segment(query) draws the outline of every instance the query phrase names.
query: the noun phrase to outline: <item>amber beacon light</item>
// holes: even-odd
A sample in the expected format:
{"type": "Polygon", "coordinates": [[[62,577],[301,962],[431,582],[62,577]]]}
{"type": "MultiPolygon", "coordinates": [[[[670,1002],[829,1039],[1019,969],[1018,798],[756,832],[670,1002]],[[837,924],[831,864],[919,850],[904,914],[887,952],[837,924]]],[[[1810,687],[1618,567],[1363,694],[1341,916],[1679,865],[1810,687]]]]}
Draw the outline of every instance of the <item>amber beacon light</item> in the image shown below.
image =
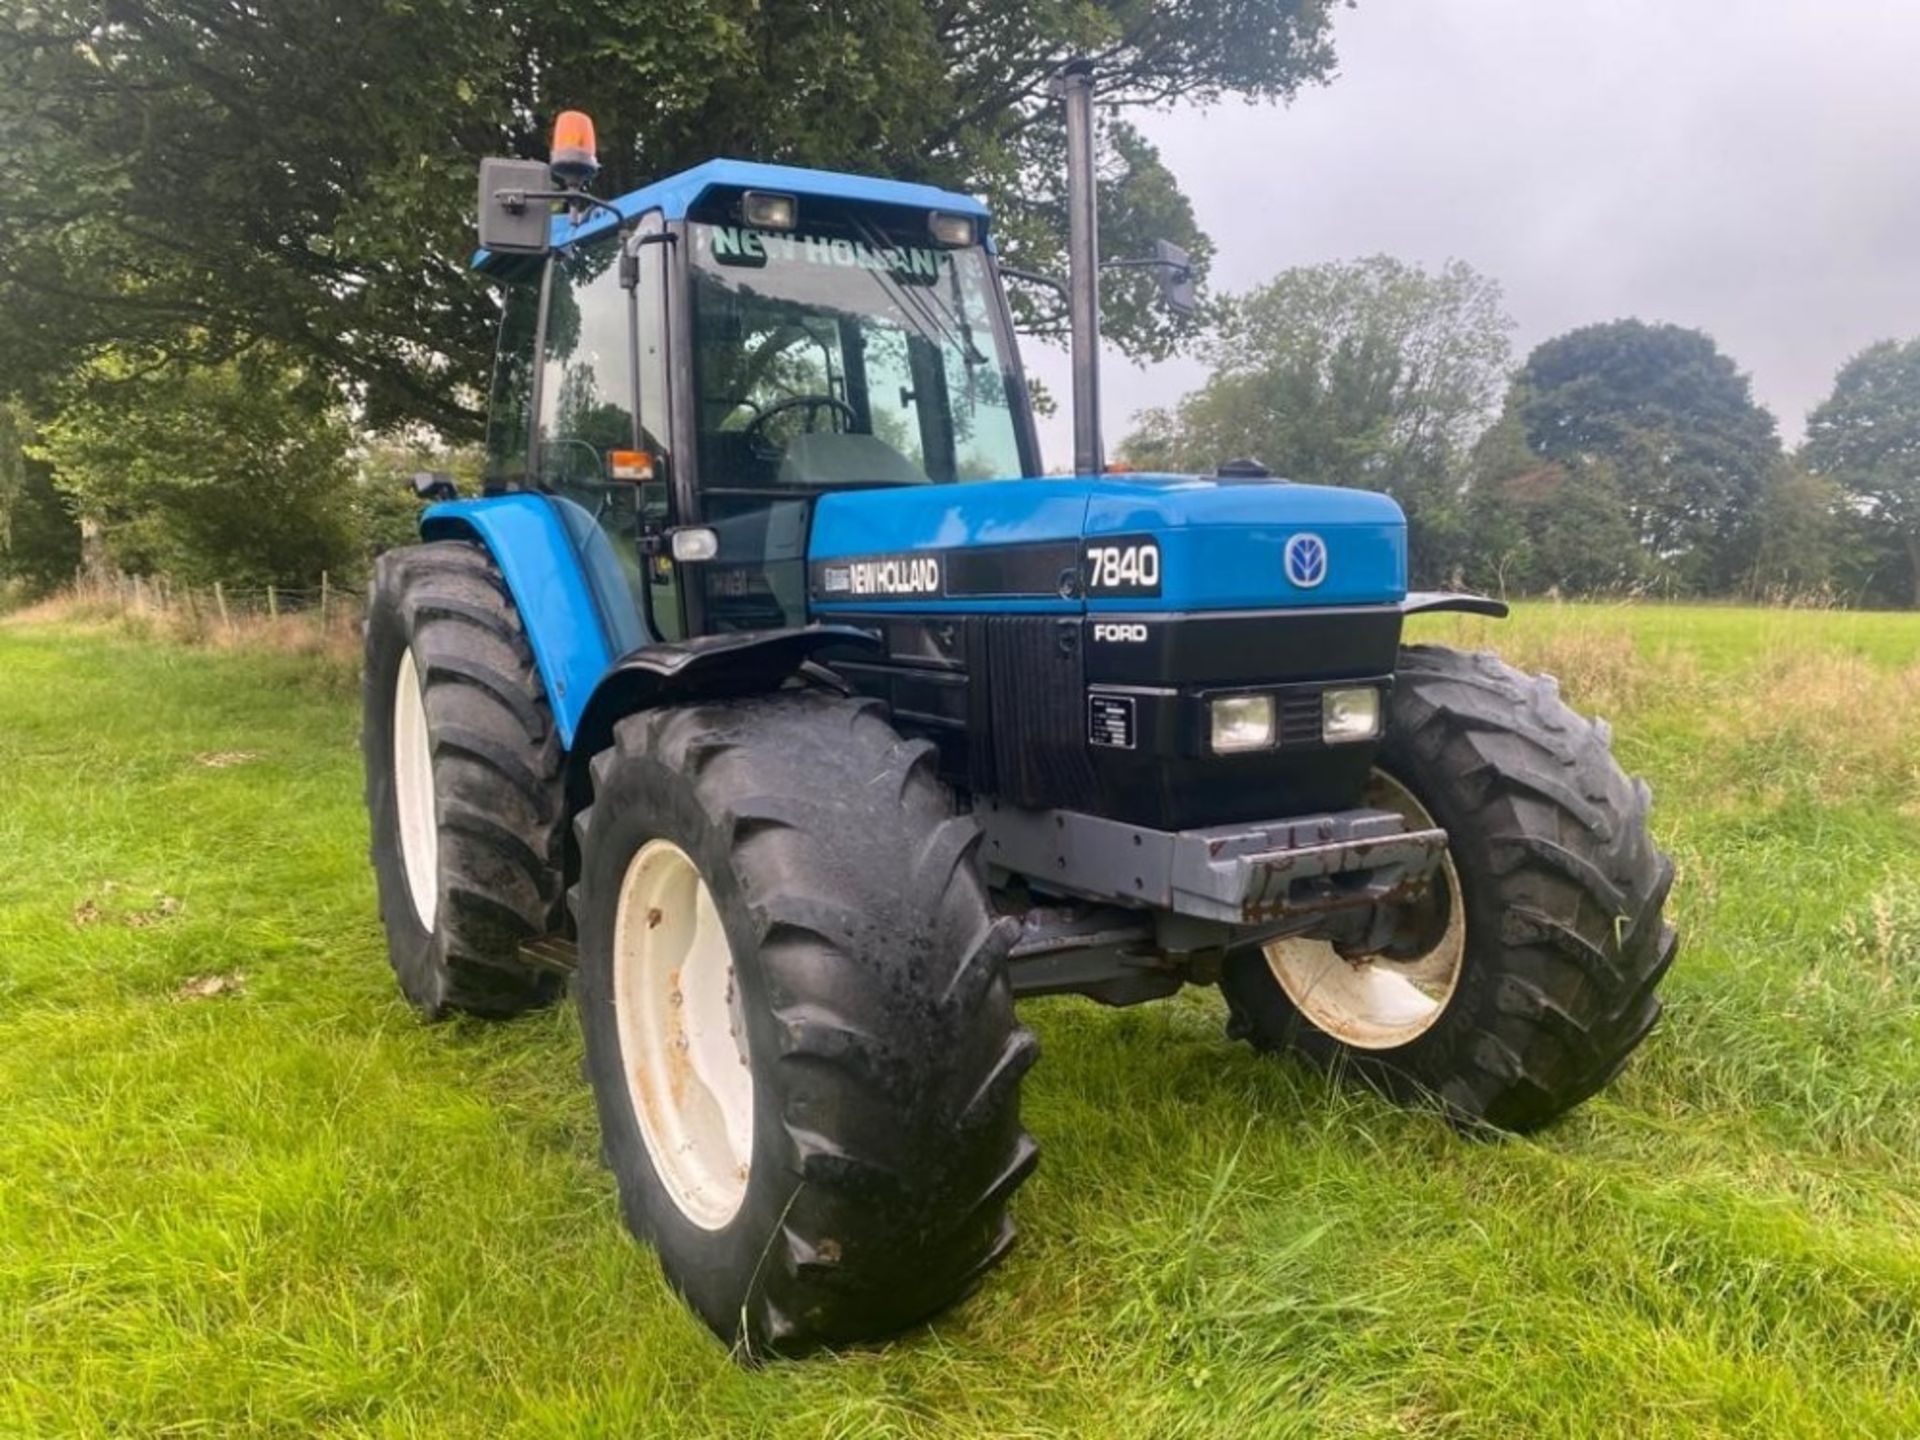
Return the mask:
{"type": "Polygon", "coordinates": [[[555,121],[551,145],[549,167],[556,181],[569,187],[578,187],[592,180],[598,171],[596,138],[592,120],[585,112],[574,110],[561,111],[555,121]]]}

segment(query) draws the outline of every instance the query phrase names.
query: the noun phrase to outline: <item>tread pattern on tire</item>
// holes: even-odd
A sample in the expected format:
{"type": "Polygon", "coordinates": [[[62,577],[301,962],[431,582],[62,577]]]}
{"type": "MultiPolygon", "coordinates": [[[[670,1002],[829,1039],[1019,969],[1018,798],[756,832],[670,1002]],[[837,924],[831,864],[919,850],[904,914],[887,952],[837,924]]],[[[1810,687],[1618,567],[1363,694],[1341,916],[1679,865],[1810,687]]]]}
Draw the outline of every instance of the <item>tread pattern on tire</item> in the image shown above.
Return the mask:
{"type": "MultiPolygon", "coordinates": [[[[416,1005],[432,1019],[453,1011],[505,1017],[550,1002],[561,988],[556,977],[518,962],[520,942],[556,931],[563,919],[564,812],[561,745],[520,617],[491,558],[476,544],[443,540],[386,552],[376,561],[371,604],[395,606],[421,676],[440,808],[439,860],[444,877],[428,974],[401,977],[416,1005]]],[[[367,674],[367,705],[390,703],[390,696],[374,696],[377,677],[367,674]]],[[[369,804],[374,804],[373,769],[391,759],[369,753],[369,804]]]]}
{"type": "MultiPolygon", "coordinates": [[[[1421,792],[1443,785],[1474,821],[1469,842],[1483,850],[1480,893],[1469,907],[1469,973],[1434,1030],[1394,1052],[1365,1052],[1340,1046],[1293,1012],[1276,1025],[1273,1007],[1252,994],[1261,978],[1278,994],[1278,985],[1243,961],[1228,992],[1235,1034],[1265,1049],[1291,1048],[1351,1071],[1392,1095],[1436,1098],[1456,1120],[1522,1132],[1544,1124],[1609,1084],[1653,1027],[1662,1009],[1656,992],[1677,951],[1677,934],[1662,914],[1675,870],[1648,835],[1650,789],[1622,771],[1609,751],[1609,727],[1570,710],[1550,677],[1524,675],[1490,654],[1412,645],[1402,649],[1382,764],[1421,792]],[[1485,958],[1497,942],[1498,964],[1485,958]]],[[[1469,891],[1468,864],[1455,852],[1469,891]]]]}
{"type": "MultiPolygon", "coordinates": [[[[750,1350],[790,1351],[895,1333],[967,1295],[1013,1243],[1006,1202],[1035,1164],[1037,1148],[1018,1122],[1018,1082],[1038,1053],[1034,1037],[1015,1023],[1004,963],[1016,926],[992,916],[975,858],[980,832],[971,817],[954,815],[930,743],[900,738],[877,703],[791,690],[777,695],[644,712],[616,725],[614,747],[592,762],[598,795],[613,764],[648,755],[690,780],[706,813],[731,830],[733,867],[758,933],[760,963],[779,1041],[776,1065],[789,1195],[737,1314],[715,1325],[750,1350]]],[[[575,821],[582,852],[595,843],[592,808],[575,821]]]]}

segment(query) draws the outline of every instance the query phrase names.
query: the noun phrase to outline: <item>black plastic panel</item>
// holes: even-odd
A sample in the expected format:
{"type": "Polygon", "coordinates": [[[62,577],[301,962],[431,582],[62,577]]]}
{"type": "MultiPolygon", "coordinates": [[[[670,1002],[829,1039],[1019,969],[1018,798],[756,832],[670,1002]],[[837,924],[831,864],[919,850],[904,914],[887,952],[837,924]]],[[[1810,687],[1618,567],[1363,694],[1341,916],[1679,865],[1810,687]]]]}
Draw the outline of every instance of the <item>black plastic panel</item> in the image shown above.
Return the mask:
{"type": "Polygon", "coordinates": [[[1026,807],[1077,810],[1155,828],[1178,829],[1348,808],[1359,801],[1376,745],[1327,746],[1320,742],[1322,692],[1332,681],[1368,681],[1389,688],[1401,624],[1397,608],[1275,614],[1068,618],[1041,616],[902,617],[883,614],[852,621],[880,637],[885,654],[847,655],[832,662],[858,690],[886,700],[903,730],[936,740],[947,777],[957,787],[1026,807]],[[1247,690],[1274,694],[1280,743],[1270,751],[1215,756],[1210,750],[1209,696],[1247,690]],[[1126,697],[1127,726],[1105,721],[1093,745],[1091,697],[1126,697]],[[1148,639],[1093,643],[1094,623],[1144,626],[1148,639]]]}

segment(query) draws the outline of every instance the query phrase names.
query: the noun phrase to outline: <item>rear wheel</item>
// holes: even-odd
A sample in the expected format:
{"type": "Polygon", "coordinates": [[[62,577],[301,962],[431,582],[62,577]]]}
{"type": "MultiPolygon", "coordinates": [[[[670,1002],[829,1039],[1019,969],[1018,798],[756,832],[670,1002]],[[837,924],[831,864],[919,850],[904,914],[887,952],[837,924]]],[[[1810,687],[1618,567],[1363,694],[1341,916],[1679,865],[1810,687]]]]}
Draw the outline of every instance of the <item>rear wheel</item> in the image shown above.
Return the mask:
{"type": "Polygon", "coordinates": [[[557,979],[518,962],[519,943],[556,929],[562,913],[560,747],[519,618],[496,567],[480,547],[441,541],[388,552],[376,563],[366,630],[362,741],[375,873],[391,962],[407,999],[431,1019],[456,1011],[505,1016],[545,1003],[559,992],[557,979]]]}
{"type": "Polygon", "coordinates": [[[1370,802],[1449,832],[1448,854],[1425,899],[1408,911],[1392,944],[1380,954],[1346,959],[1324,942],[1295,938],[1231,956],[1221,976],[1234,1032],[1264,1049],[1290,1049],[1402,1098],[1434,1098],[1458,1120],[1516,1130],[1537,1128],[1591,1095],[1616,1075],[1660,1015],[1656,989],[1677,951],[1675,931],[1661,917],[1674,869],[1647,832],[1649,790],[1622,772],[1609,753],[1607,728],[1567,709],[1550,679],[1525,676],[1493,658],[1434,646],[1403,650],[1370,802]]]}
{"type": "Polygon", "coordinates": [[[655,1245],[668,1278],[719,1335],[751,1352],[879,1337],[925,1318],[968,1292],[1012,1243],[1006,1200],[1032,1167],[1036,1149],[1018,1122],[1018,1082],[1037,1050],[1015,1021],[1003,963],[1013,925],[992,918],[974,857],[978,827],[953,813],[928,744],[900,739],[875,706],[802,691],[638,714],[617,725],[614,745],[593,760],[594,804],[576,821],[583,867],[575,898],[580,964],[575,984],[604,1145],[630,1229],[655,1245]]]}

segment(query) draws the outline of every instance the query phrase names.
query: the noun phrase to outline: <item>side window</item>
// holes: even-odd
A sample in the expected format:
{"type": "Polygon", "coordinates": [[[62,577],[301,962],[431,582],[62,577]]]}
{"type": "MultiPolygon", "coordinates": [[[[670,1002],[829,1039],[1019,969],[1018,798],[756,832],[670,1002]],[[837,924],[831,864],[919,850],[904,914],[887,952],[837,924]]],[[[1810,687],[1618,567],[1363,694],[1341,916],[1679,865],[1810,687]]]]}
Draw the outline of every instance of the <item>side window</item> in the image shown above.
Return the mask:
{"type": "Polygon", "coordinates": [[[506,286],[489,404],[485,480],[488,489],[524,486],[528,479],[528,442],[535,339],[539,299],[538,279],[506,286]]]}
{"type": "Polygon", "coordinates": [[[546,330],[539,419],[541,478],[550,484],[606,480],[608,451],[633,445],[632,385],[628,298],[618,279],[618,238],[610,233],[555,258],[546,330]]]}

